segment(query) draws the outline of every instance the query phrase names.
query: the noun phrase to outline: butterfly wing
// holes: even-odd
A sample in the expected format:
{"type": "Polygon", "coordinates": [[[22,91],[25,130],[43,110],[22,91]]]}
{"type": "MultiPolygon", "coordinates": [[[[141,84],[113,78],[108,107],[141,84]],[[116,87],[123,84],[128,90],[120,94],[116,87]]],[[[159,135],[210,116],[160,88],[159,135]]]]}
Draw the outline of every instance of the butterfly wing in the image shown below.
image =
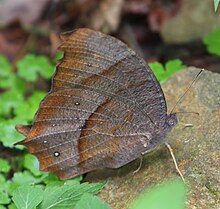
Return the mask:
{"type": "Polygon", "coordinates": [[[79,29],[71,33],[62,35],[64,42],[59,48],[64,52],[64,57],[57,67],[56,73],[53,78],[51,90],[42,102],[36,115],[32,126],[25,140],[20,143],[28,147],[31,153],[35,154],[40,161],[41,170],[45,170],[54,172],[62,179],[67,179],[95,169],[106,167],[112,168],[119,167],[133,160],[139,156],[141,152],[145,151],[150,141],[153,128],[164,122],[166,115],[166,104],[163,93],[159,84],[152,72],[142,59],[140,58],[122,42],[110,36],[88,29],[79,29]]]}

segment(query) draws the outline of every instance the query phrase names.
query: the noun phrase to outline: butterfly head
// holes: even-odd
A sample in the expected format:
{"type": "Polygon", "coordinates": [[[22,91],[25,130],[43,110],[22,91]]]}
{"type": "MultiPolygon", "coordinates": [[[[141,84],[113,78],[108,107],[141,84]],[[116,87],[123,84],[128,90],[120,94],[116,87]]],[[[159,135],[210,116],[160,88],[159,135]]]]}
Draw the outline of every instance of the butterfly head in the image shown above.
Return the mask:
{"type": "Polygon", "coordinates": [[[176,113],[174,113],[167,115],[167,117],[165,123],[166,127],[172,128],[173,127],[178,123],[178,119],[177,118],[176,113]]]}
{"type": "Polygon", "coordinates": [[[167,114],[165,121],[165,122],[162,126],[161,125],[157,131],[156,129],[155,138],[157,140],[151,140],[153,141],[154,147],[156,147],[155,145],[157,145],[165,142],[166,141],[166,137],[167,135],[171,130],[178,122],[178,120],[176,114],[177,113],[173,113],[168,115],[167,114]]]}

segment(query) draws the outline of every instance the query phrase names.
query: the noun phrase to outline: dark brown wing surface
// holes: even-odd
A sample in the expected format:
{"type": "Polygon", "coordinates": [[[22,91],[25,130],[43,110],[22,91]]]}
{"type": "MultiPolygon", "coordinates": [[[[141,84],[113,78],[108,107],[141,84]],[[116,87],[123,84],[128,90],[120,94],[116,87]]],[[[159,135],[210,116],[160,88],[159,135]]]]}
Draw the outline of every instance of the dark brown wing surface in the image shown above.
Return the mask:
{"type": "Polygon", "coordinates": [[[122,42],[110,36],[88,29],[79,29],[71,33],[62,35],[64,42],[59,48],[64,52],[64,57],[58,65],[53,80],[51,91],[42,102],[34,120],[33,125],[28,134],[26,139],[20,143],[28,147],[31,153],[35,154],[40,161],[41,170],[45,170],[54,172],[62,179],[67,179],[95,169],[106,167],[114,168],[119,167],[135,159],[146,149],[142,142],[142,134],[150,136],[154,127],[164,123],[166,116],[166,105],[163,93],[159,84],[152,72],[142,59],[141,59],[122,42]]]}

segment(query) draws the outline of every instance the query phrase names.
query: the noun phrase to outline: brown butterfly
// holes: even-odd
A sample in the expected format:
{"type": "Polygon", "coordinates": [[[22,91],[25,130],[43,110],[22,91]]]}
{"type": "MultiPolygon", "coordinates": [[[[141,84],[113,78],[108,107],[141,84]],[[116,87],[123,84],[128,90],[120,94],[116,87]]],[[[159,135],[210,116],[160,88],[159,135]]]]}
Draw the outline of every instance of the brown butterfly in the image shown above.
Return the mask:
{"type": "Polygon", "coordinates": [[[52,81],[51,90],[41,103],[39,109],[36,114],[32,125],[24,126],[20,125],[16,126],[17,130],[26,136],[26,139],[18,143],[27,146],[30,152],[37,156],[40,162],[40,169],[56,173],[60,179],[68,179],[96,169],[107,168],[118,168],[139,157],[143,153],[151,151],[161,144],[166,143],[165,138],[167,134],[177,122],[176,113],[168,115],[166,103],[163,92],[159,83],[151,70],[144,61],[123,43],[115,38],[89,29],[79,29],[72,32],[64,33],[61,37],[64,43],[58,48],[64,52],[64,57],[57,65],[57,69],[52,81]]]}

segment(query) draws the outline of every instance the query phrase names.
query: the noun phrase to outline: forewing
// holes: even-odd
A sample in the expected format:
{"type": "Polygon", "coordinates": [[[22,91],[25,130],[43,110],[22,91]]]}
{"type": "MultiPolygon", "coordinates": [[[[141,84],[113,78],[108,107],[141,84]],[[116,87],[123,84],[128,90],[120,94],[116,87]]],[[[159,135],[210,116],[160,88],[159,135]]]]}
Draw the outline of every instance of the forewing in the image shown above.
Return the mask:
{"type": "Polygon", "coordinates": [[[88,89],[117,99],[132,106],[146,116],[146,120],[152,120],[155,124],[160,122],[161,124],[165,120],[167,111],[165,99],[160,85],[151,70],[144,61],[123,43],[113,37],[88,29],[79,29],[65,36],[65,42],[60,47],[61,50],[65,52],[64,58],[58,67],[53,83],[53,90],[55,91],[59,89],[70,88],[88,89]]]}

